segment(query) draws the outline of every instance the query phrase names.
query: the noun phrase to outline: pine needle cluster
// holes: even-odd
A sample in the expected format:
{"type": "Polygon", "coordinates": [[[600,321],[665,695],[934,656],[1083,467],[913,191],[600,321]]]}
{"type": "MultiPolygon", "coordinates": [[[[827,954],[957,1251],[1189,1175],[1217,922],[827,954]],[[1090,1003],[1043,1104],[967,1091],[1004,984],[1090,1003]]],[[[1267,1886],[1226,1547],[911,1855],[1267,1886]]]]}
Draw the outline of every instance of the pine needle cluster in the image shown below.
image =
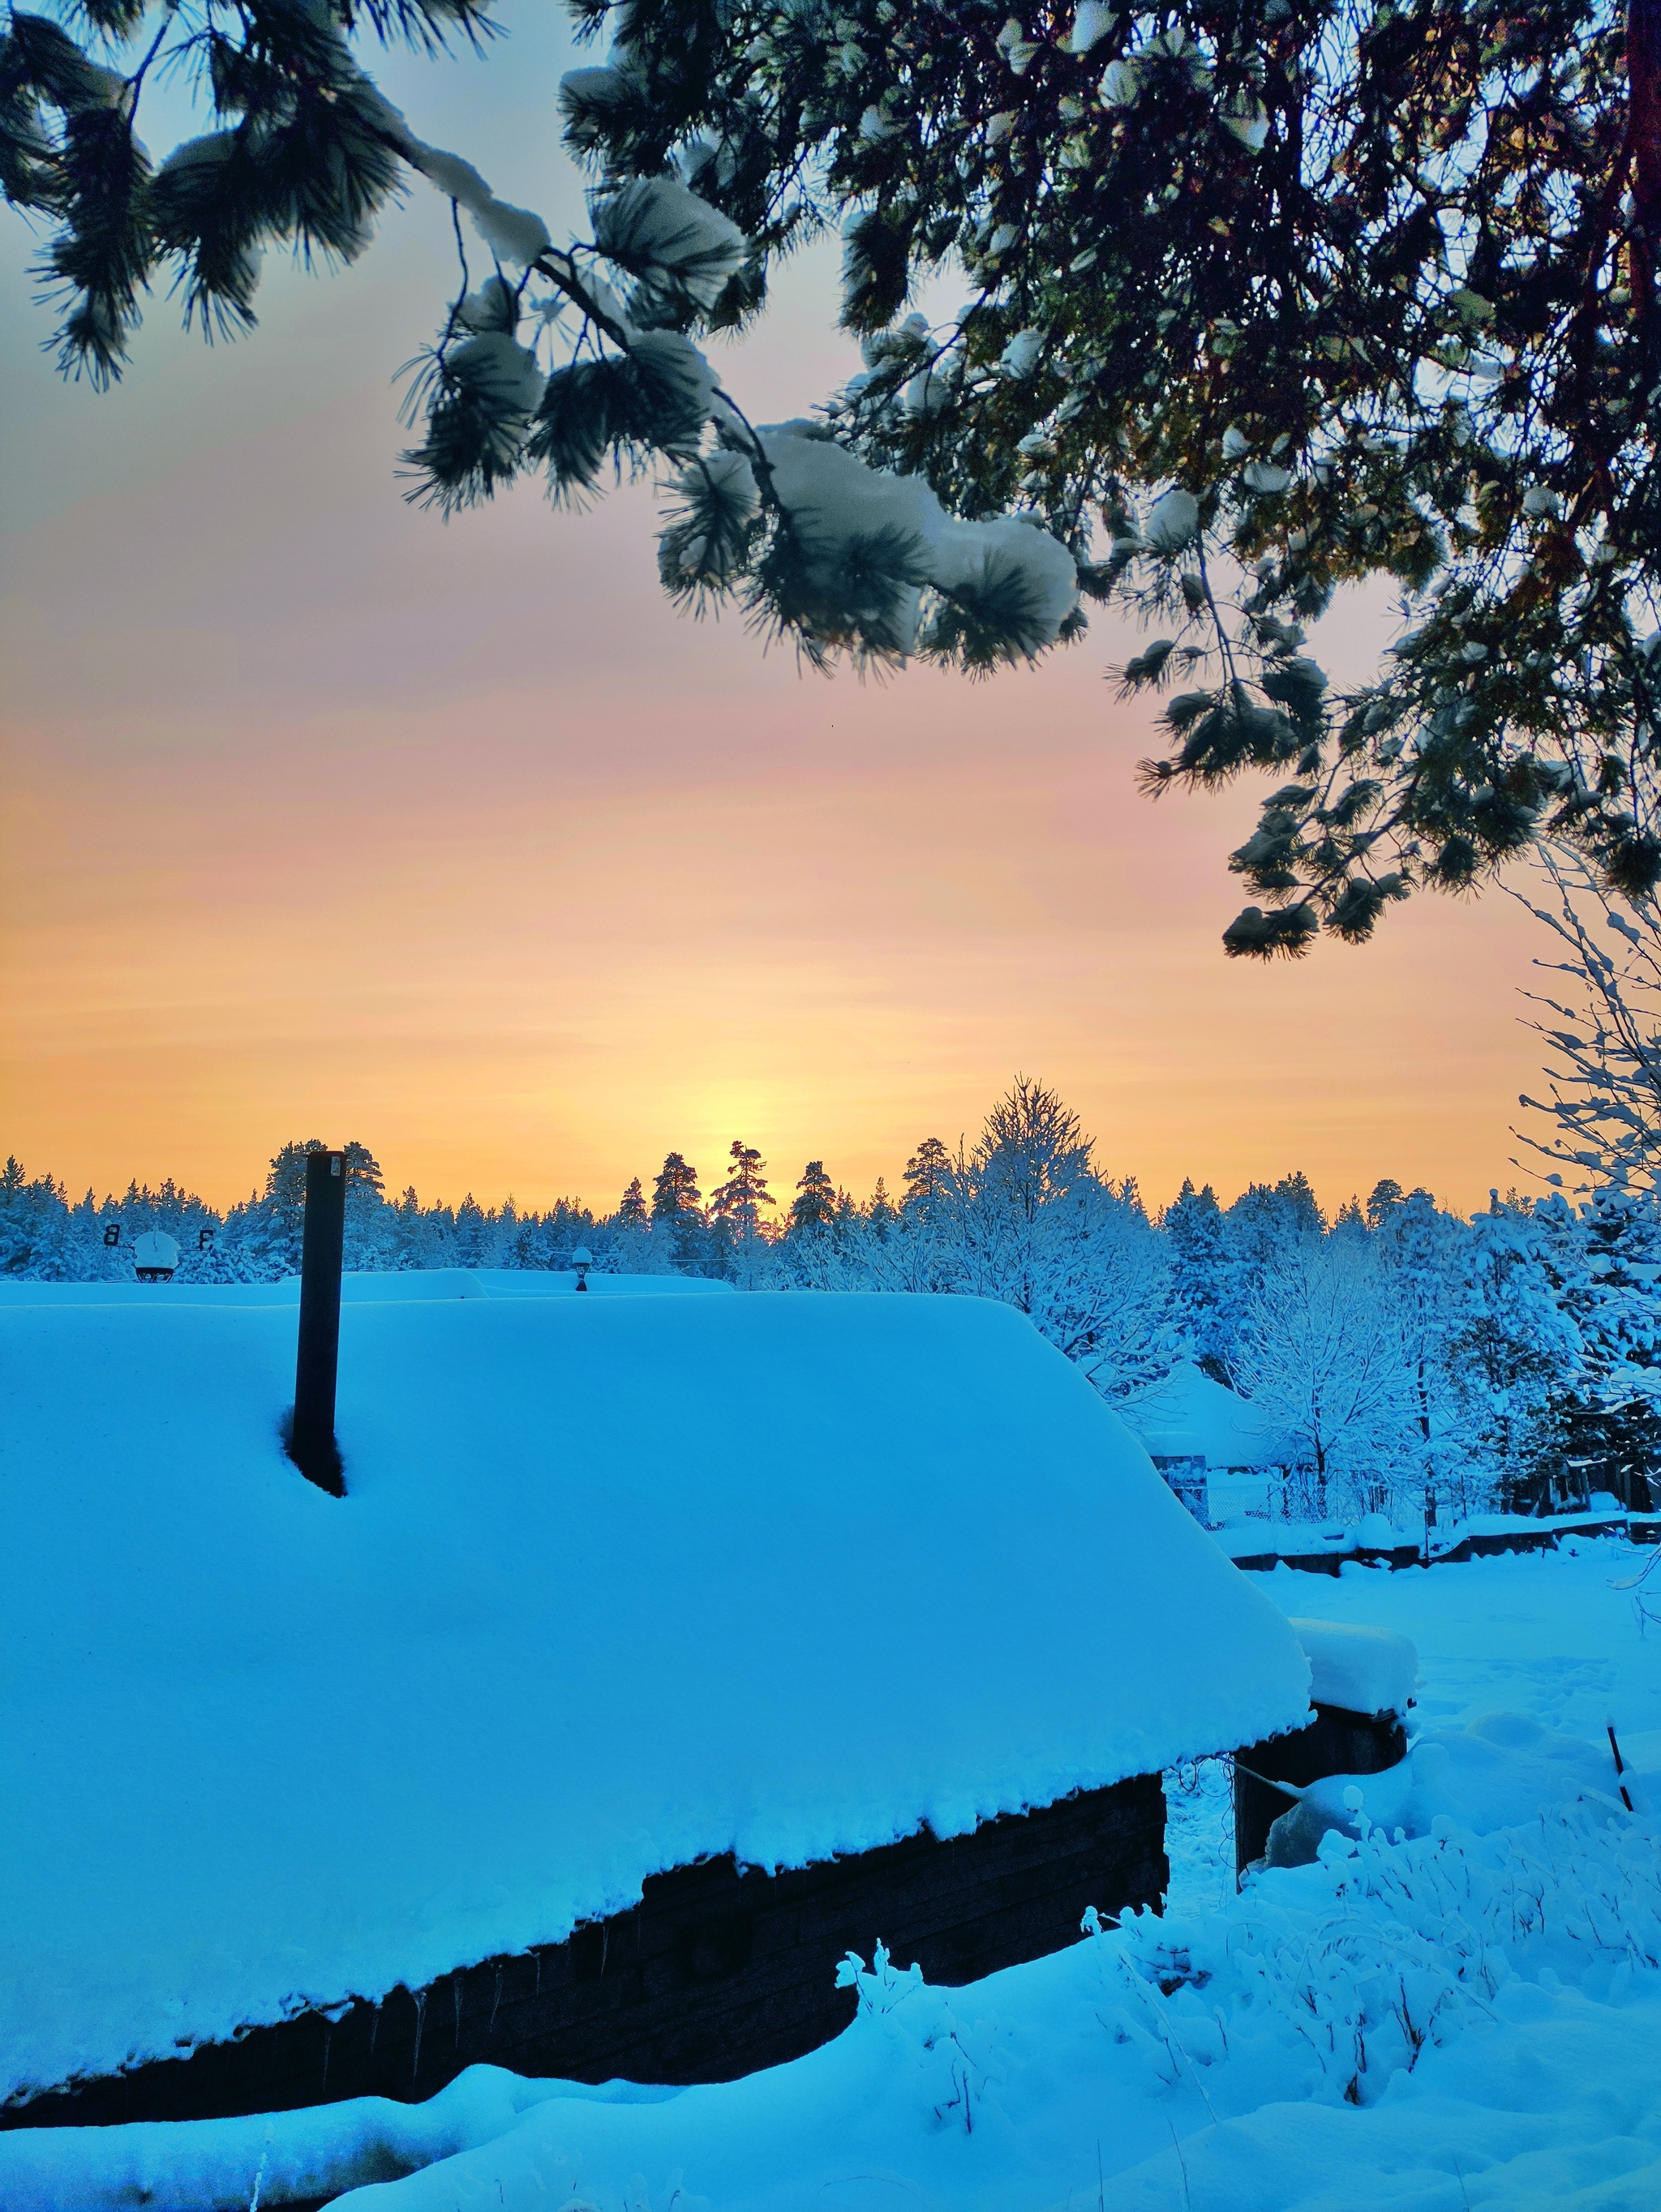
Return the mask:
{"type": "Polygon", "coordinates": [[[147,291],[164,274],[209,337],[252,325],[261,255],[277,246],[322,263],[356,258],[400,178],[417,173],[452,200],[462,279],[434,347],[414,368],[413,495],[448,512],[540,471],[557,500],[586,501],[615,475],[651,471],[667,487],[659,570],[671,595],[699,611],[729,602],[818,665],[892,666],[920,653],[980,673],[1079,637],[1093,605],[1123,606],[1162,634],[1118,672],[1127,691],[1174,690],[1142,780],[1149,793],[1268,777],[1260,823],[1231,862],[1253,900],[1224,936],[1231,954],[1299,954],[1322,933],[1359,942],[1412,890],[1468,890],[1542,838],[1579,854],[1609,894],[1642,902],[1661,884],[1656,731],[1661,726],[1661,0],[1196,0],[1115,8],[1088,0],[572,0],[579,32],[610,48],[560,88],[567,143],[593,175],[589,238],[557,248],[538,216],[500,200],[470,162],[422,142],[365,70],[377,43],[436,50],[489,37],[488,0],[60,0],[52,14],[11,12],[0,47],[0,180],[12,202],[55,227],[41,256],[64,371],[103,383],[119,374],[147,291]],[[701,342],[757,314],[780,255],[827,228],[843,235],[842,321],[863,343],[864,367],[812,422],[754,426],[710,368],[701,342]],[[1337,592],[1383,581],[1401,598],[1402,634],[1372,679],[1340,690],[1305,647],[1337,592]],[[153,163],[135,129],[149,73],[192,72],[216,127],[153,163]],[[969,298],[942,323],[912,305],[943,270],[966,272],[969,298]],[[469,239],[481,240],[495,275],[473,289],[469,239]]]}

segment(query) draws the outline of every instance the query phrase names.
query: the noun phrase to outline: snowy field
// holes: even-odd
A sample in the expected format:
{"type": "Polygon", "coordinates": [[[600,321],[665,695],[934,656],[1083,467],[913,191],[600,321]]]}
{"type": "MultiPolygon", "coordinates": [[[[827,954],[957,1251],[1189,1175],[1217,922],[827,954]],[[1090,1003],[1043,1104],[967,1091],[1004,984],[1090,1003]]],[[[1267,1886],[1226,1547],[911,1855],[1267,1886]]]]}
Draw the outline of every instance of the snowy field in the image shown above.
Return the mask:
{"type": "MultiPolygon", "coordinates": [[[[936,1990],[867,1954],[859,2017],[836,2043],[792,2064],[729,2085],[667,2092],[532,2083],[478,2068],[424,2109],[367,2104],[263,2120],[0,2136],[0,2200],[12,2212],[69,2206],[240,2207],[322,2193],[362,2179],[353,2212],[801,2212],[810,2207],[980,2212],[1444,2212],[1498,2207],[1656,2212],[1661,2189],[1661,1827],[1618,1810],[1605,1750],[1599,1788],[1485,1835],[1451,1828],[1415,1841],[1329,1844],[1321,1863],[1262,1876],[1235,1899],[1225,1860],[1226,1801],[1181,1817],[1171,1911],[1087,1935],[1069,1951],[958,1990],[936,1990]]],[[[1634,1768],[1661,1767],[1661,1628],[1645,1634],[1628,1583],[1654,1554],[1607,1542],[1415,1572],[1259,1577],[1285,1612],[1398,1629],[1420,1647],[1419,1726],[1445,1735],[1504,1710],[1513,1733],[1575,1736],[1592,1774],[1611,1716],[1634,1768]]]]}

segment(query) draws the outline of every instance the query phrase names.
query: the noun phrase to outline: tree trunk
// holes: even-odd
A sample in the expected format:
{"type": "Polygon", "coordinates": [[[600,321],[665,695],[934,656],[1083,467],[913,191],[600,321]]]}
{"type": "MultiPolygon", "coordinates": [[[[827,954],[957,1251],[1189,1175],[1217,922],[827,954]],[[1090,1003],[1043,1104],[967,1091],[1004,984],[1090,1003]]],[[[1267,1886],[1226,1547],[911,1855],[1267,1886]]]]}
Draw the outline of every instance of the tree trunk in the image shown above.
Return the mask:
{"type": "Polygon", "coordinates": [[[1632,189],[1636,215],[1632,276],[1634,302],[1646,327],[1654,330],[1656,264],[1661,256],[1661,0],[1629,0],[1627,29],[1632,189]]]}

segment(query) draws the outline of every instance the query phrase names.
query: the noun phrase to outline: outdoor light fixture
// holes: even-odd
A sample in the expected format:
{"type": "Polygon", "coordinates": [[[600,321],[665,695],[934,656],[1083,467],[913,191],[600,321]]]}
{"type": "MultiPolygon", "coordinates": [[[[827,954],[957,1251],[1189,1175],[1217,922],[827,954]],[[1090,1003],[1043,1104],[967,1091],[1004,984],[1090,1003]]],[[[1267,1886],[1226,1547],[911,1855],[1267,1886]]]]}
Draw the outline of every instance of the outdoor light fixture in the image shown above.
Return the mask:
{"type": "Polygon", "coordinates": [[[115,1223],[106,1226],[103,1234],[103,1242],[106,1248],[118,1248],[120,1242],[120,1224],[115,1223]]]}
{"type": "Polygon", "coordinates": [[[587,1273],[593,1263],[592,1255],[586,1247],[579,1246],[572,1254],[572,1264],[577,1273],[576,1292],[584,1293],[587,1291],[587,1273]]]}
{"type": "Polygon", "coordinates": [[[139,1281],[146,1283],[164,1283],[171,1279],[179,1264],[179,1247],[175,1239],[164,1232],[151,1230],[139,1233],[134,1241],[135,1272],[139,1281]]]}
{"type": "Polygon", "coordinates": [[[198,1233],[198,1251],[206,1252],[213,1249],[215,1243],[215,1230],[211,1225],[201,1229],[198,1233]]]}

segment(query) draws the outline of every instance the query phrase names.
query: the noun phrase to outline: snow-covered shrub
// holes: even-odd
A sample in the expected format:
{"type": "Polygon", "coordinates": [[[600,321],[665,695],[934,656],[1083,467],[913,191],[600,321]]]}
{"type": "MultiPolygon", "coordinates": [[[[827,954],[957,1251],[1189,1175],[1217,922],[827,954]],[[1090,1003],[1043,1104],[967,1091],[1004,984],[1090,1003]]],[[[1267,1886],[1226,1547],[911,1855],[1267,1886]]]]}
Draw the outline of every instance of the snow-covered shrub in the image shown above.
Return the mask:
{"type": "Polygon", "coordinates": [[[1151,2070],[1171,2087],[1185,2075],[1197,2083],[1228,2065],[1274,2072],[1280,2096],[1369,2105],[1383,2094],[1397,2069],[1411,2072],[1427,2048],[1449,2042],[1480,2018],[1507,1979],[1548,1967],[1565,1982],[1607,1989],[1619,1978],[1661,1970],[1661,1831],[1654,1823],[1584,1802],[1541,1814],[1537,1822],[1482,1838],[1452,1830],[1400,1844],[1375,1830],[1357,1842],[1329,1835],[1317,1864],[1256,1877],[1220,1912],[1197,1917],[1129,1911],[1116,1926],[1091,1922],[1112,2034],[1141,2051],[1151,2070]]]}

